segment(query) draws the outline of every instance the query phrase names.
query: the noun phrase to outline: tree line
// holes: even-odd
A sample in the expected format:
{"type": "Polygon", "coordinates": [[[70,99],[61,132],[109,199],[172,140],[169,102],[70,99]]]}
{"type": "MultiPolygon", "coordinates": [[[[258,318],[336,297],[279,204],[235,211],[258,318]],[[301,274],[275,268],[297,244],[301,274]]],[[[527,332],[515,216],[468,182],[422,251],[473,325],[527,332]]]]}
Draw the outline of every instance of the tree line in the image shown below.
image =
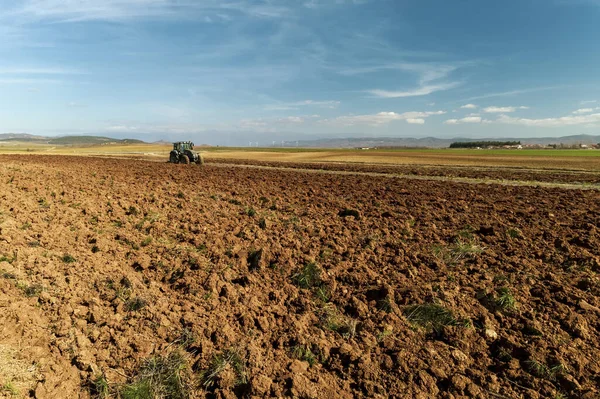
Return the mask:
{"type": "Polygon", "coordinates": [[[454,142],[450,144],[449,148],[474,148],[481,147],[483,148],[491,146],[495,147],[520,145],[522,143],[519,141],[475,141],[471,142],[454,142]]]}

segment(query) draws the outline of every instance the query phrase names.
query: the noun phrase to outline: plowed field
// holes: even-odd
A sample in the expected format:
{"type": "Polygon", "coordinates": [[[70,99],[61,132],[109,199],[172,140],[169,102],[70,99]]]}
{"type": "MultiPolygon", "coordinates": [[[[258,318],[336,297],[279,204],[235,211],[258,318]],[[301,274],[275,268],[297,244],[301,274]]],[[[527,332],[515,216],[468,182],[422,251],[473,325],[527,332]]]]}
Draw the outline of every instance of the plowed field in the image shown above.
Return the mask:
{"type": "Polygon", "coordinates": [[[0,156],[0,397],[247,398],[599,398],[600,375],[600,192],[521,186],[483,185],[359,175],[343,175],[208,165],[204,167],[80,157],[0,156]]]}

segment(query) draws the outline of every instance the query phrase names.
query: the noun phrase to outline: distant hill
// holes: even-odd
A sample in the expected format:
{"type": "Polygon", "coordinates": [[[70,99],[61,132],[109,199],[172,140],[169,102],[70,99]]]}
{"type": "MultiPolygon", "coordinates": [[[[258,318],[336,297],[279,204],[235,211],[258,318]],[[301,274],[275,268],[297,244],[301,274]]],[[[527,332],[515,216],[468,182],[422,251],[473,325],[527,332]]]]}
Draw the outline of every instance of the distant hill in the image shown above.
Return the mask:
{"type": "Polygon", "coordinates": [[[0,134],[0,142],[13,142],[36,143],[44,143],[54,145],[99,145],[103,144],[106,145],[113,144],[117,145],[132,144],[144,144],[144,141],[135,139],[118,139],[101,136],[73,136],[51,137],[41,136],[19,133],[8,133],[4,134],[0,134]]]}
{"type": "Polygon", "coordinates": [[[5,133],[0,135],[0,141],[12,141],[35,142],[44,142],[48,140],[48,138],[43,136],[38,136],[29,134],[21,133],[5,133]]]}
{"type": "Polygon", "coordinates": [[[572,135],[574,136],[527,138],[509,138],[505,137],[493,138],[464,138],[460,137],[445,139],[432,137],[418,138],[397,138],[391,137],[369,138],[365,137],[361,138],[335,138],[308,140],[292,141],[286,141],[283,145],[288,147],[323,148],[345,148],[400,147],[415,148],[413,147],[445,148],[449,147],[451,143],[456,142],[495,141],[519,141],[523,144],[537,144],[541,145],[558,144],[593,144],[600,143],[600,136],[584,135],[572,135]]]}
{"type": "MultiPolygon", "coordinates": [[[[461,137],[447,138],[425,137],[421,138],[407,137],[351,137],[321,138],[288,132],[283,132],[268,136],[260,136],[260,141],[262,145],[274,143],[273,147],[332,148],[396,147],[415,148],[447,148],[454,142],[497,141],[520,141],[523,145],[534,144],[544,145],[559,144],[571,145],[576,144],[595,144],[600,143],[600,135],[575,135],[559,137],[528,137],[524,138],[504,137],[467,138],[461,137]],[[290,140],[295,136],[300,140],[290,140]],[[288,140],[282,140],[285,136],[288,140]]],[[[121,139],[98,135],[86,135],[53,137],[34,135],[23,133],[5,133],[0,135],[0,142],[15,142],[45,144],[60,146],[120,145],[135,144],[146,144],[144,140],[125,138],[121,139]]],[[[207,147],[218,144],[228,146],[248,144],[248,137],[258,140],[259,134],[255,132],[230,132],[207,131],[186,137],[157,137],[160,141],[153,141],[157,144],[170,144],[174,141],[183,140],[191,140],[197,143],[211,143],[197,145],[197,147],[207,147]]],[[[152,137],[151,135],[139,134],[138,137],[152,137]]]]}
{"type": "Polygon", "coordinates": [[[107,137],[99,136],[65,136],[63,137],[53,138],[47,141],[49,144],[58,145],[87,145],[110,144],[140,144],[145,142],[140,140],[130,139],[123,139],[121,140],[107,137]]]}

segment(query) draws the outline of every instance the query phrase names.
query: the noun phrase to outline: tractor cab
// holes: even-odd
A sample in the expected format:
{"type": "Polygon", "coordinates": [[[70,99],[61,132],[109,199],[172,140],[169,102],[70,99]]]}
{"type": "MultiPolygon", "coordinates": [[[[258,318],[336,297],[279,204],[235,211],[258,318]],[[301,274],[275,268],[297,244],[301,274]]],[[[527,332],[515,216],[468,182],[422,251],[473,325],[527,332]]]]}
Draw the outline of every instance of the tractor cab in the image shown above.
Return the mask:
{"type": "Polygon", "coordinates": [[[178,152],[183,152],[186,150],[193,150],[194,146],[194,144],[195,143],[187,141],[189,142],[179,142],[173,143],[173,150],[180,151],[178,152]]]}

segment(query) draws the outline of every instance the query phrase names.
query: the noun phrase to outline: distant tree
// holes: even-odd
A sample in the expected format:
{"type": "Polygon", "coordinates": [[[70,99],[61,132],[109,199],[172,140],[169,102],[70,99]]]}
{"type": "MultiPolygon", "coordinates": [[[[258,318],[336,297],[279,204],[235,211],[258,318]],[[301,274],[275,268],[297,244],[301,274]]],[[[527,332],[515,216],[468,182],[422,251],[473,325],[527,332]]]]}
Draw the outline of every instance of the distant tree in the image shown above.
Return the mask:
{"type": "Polygon", "coordinates": [[[450,144],[449,148],[468,148],[487,147],[491,146],[495,147],[504,146],[510,146],[519,145],[522,143],[519,141],[507,141],[503,142],[499,141],[474,141],[470,142],[454,142],[450,144]]]}

